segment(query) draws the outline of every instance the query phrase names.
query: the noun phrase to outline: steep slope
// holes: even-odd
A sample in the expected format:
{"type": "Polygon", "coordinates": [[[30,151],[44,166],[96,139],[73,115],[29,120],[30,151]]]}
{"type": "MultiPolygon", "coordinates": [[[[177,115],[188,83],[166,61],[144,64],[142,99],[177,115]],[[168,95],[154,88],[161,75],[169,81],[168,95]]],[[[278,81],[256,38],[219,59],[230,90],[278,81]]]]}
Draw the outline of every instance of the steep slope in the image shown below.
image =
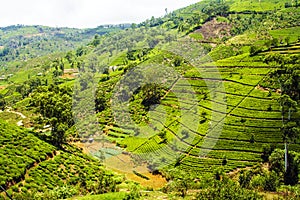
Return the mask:
{"type": "Polygon", "coordinates": [[[112,173],[105,170],[98,161],[84,154],[79,150],[71,146],[66,146],[64,150],[59,149],[41,140],[28,131],[6,123],[0,119],[0,141],[1,145],[0,174],[0,183],[2,188],[6,190],[8,194],[1,190],[1,194],[0,198],[2,199],[9,195],[16,199],[30,199],[65,198],[70,196],[59,196],[59,193],[55,193],[63,187],[68,187],[71,196],[88,191],[93,191],[97,193],[101,193],[114,191],[116,186],[116,177],[112,173]],[[43,196],[43,193],[50,196],[43,196]]]}
{"type": "MultiPolygon", "coordinates": [[[[265,59],[266,55],[277,53],[291,56],[299,62],[299,8],[295,5],[289,5],[289,1],[250,1],[256,5],[250,8],[242,1],[233,1],[203,1],[169,14],[161,18],[148,20],[129,29],[119,31],[102,37],[96,38],[87,46],[45,62],[27,62],[19,72],[23,74],[26,64],[38,72],[40,65],[46,68],[46,74],[36,86],[31,77],[23,76],[24,80],[10,79],[19,83],[25,83],[24,90],[17,90],[13,84],[2,93],[7,100],[8,105],[13,104],[17,101],[14,95],[27,100],[38,86],[51,87],[50,82],[65,87],[74,87],[74,102],[79,108],[75,115],[77,121],[70,131],[81,138],[70,138],[83,141],[90,153],[121,171],[133,171],[132,167],[145,162],[152,171],[163,170],[167,168],[178,168],[202,174],[211,173],[220,168],[227,172],[264,162],[262,155],[272,146],[283,149],[281,108],[278,102],[280,95],[279,85],[269,85],[270,73],[279,68],[277,64],[266,64],[265,59]],[[62,72],[60,65],[69,67],[71,80],[65,80],[62,75],[54,76],[57,71],[62,72]],[[106,142],[112,144],[107,147],[106,142]],[[32,89],[29,93],[27,87],[32,89]],[[96,116],[91,116],[96,111],[96,116]],[[223,31],[222,36],[218,35],[223,31]]],[[[29,110],[33,109],[22,100],[22,108],[18,103],[15,108],[29,110]]],[[[289,149],[299,151],[299,140],[289,145],[289,149]]],[[[42,120],[34,122],[37,127],[46,125],[42,120]]],[[[294,113],[292,119],[298,116],[294,113]]]]}

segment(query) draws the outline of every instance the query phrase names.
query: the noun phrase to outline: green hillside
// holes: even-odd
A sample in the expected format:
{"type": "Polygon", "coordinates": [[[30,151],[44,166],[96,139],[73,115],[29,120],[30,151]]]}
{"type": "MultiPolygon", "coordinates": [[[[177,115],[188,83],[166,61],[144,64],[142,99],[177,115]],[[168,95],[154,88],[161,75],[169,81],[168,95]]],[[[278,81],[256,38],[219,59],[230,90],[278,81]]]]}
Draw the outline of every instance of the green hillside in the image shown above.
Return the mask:
{"type": "Polygon", "coordinates": [[[82,153],[80,150],[70,146],[66,146],[64,150],[59,149],[48,143],[38,138],[32,133],[28,131],[6,123],[1,120],[1,163],[0,182],[2,187],[7,190],[7,194],[1,191],[1,199],[6,199],[9,195],[16,199],[50,199],[67,198],[73,195],[84,194],[89,191],[96,193],[112,192],[116,190],[116,185],[123,179],[114,175],[108,171],[96,160],[82,153]],[[90,181],[97,182],[98,185],[91,185],[90,181]],[[73,189],[66,193],[71,187],[73,189]],[[99,182],[100,178],[103,182],[99,182]]]}
{"type": "Polygon", "coordinates": [[[138,24],[84,30],[63,28],[59,29],[39,26],[30,27],[24,26],[2,28],[0,46],[11,45],[14,40],[22,43],[35,38],[29,45],[32,50],[26,53],[24,46],[10,47],[29,57],[0,55],[3,68],[0,72],[0,118],[8,122],[0,121],[2,160],[0,179],[1,187],[9,193],[1,192],[3,198],[12,195],[17,199],[27,198],[67,198],[80,195],[88,195],[82,199],[132,199],[136,198],[153,199],[159,198],[214,199],[283,199],[299,199],[299,184],[300,84],[300,31],[298,1],[258,0],[247,1],[233,0],[217,1],[203,1],[167,14],[163,17],[150,19],[138,24]],[[141,184],[130,183],[106,170],[104,166],[141,184]],[[287,159],[288,165],[285,170],[285,144],[289,151],[287,159]],[[21,119],[24,128],[15,127],[21,119]],[[45,41],[46,48],[37,47],[44,44],[40,39],[45,41]],[[154,191],[159,188],[164,194],[154,191]]]}
{"type": "Polygon", "coordinates": [[[63,52],[77,48],[89,42],[96,34],[101,35],[107,34],[107,33],[120,30],[129,26],[125,24],[120,25],[100,26],[96,28],[85,29],[65,28],[61,28],[59,27],[55,28],[43,26],[30,26],[20,25],[5,27],[0,27],[0,59],[1,69],[5,69],[8,67],[7,62],[12,61],[22,60],[22,61],[56,52],[63,52]]]}

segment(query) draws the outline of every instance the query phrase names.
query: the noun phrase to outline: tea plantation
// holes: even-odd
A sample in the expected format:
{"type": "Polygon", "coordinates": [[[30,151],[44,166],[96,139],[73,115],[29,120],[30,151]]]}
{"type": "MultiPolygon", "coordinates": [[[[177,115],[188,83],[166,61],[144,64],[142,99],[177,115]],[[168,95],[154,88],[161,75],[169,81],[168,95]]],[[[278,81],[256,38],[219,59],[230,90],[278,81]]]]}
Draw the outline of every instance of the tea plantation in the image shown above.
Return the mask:
{"type": "MultiPolygon", "coordinates": [[[[116,185],[122,180],[108,171],[96,160],[91,157],[84,154],[80,150],[68,145],[63,151],[39,139],[32,133],[25,130],[1,121],[1,176],[1,185],[8,193],[1,192],[1,199],[11,195],[14,199],[35,198],[39,198],[43,198],[43,195],[52,190],[58,190],[67,186],[79,189],[73,190],[73,195],[80,194],[84,194],[89,192],[102,193],[115,191],[116,185]]],[[[56,198],[62,198],[58,196],[56,198]]]]}

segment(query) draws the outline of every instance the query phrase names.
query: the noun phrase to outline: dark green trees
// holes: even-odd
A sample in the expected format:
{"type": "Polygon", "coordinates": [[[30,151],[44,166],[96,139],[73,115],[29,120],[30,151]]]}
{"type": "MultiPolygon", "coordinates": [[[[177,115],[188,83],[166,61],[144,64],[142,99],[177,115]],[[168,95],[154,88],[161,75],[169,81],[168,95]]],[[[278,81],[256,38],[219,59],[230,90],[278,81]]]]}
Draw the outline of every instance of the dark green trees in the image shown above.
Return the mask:
{"type": "Polygon", "coordinates": [[[284,177],[283,180],[285,184],[290,185],[294,185],[298,183],[299,179],[298,175],[299,173],[299,169],[300,163],[299,154],[293,151],[289,152],[288,156],[289,170],[285,171],[284,160],[284,156],[285,152],[282,150],[276,149],[272,154],[270,157],[270,170],[276,172],[280,177],[284,177]]]}
{"type": "Polygon", "coordinates": [[[281,92],[281,96],[278,100],[281,106],[282,124],[281,132],[285,143],[284,164],[284,180],[285,184],[296,184],[292,181],[290,181],[290,177],[298,177],[298,171],[294,169],[293,159],[291,161],[291,156],[288,152],[288,142],[293,142],[299,137],[300,129],[299,130],[300,124],[299,113],[297,113],[297,108],[300,101],[300,64],[299,66],[300,60],[298,55],[289,56],[289,57],[274,53],[270,53],[265,59],[265,63],[272,63],[273,65],[277,65],[278,68],[271,73],[271,78],[279,85],[281,92]]]}
{"type": "Polygon", "coordinates": [[[31,96],[31,100],[30,105],[36,108],[36,110],[41,116],[43,120],[46,124],[50,124],[52,129],[51,139],[54,145],[60,146],[66,141],[66,137],[65,133],[70,127],[74,125],[74,122],[72,112],[72,92],[70,88],[63,87],[59,87],[55,85],[51,85],[48,87],[44,86],[37,89],[31,96]]]}
{"type": "Polygon", "coordinates": [[[142,97],[143,99],[142,104],[147,108],[145,109],[149,109],[151,105],[159,104],[162,97],[164,93],[162,87],[157,84],[145,84],[141,89],[142,97]]]}

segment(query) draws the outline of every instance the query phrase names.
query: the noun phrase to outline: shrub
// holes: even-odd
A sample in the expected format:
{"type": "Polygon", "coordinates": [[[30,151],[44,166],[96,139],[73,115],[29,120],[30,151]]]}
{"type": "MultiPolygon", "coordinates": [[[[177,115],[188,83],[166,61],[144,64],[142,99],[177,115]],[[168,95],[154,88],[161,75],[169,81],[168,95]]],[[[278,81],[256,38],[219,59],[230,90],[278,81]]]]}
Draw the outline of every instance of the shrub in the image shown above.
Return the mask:
{"type": "Polygon", "coordinates": [[[253,189],[258,189],[263,190],[265,187],[265,177],[259,174],[257,175],[256,175],[251,179],[250,183],[250,187],[253,189]]]}
{"type": "Polygon", "coordinates": [[[272,105],[268,105],[270,106],[267,108],[267,111],[272,111],[272,105]]]}
{"type": "Polygon", "coordinates": [[[123,199],[126,200],[130,200],[139,199],[141,197],[140,190],[137,184],[132,184],[130,188],[130,193],[126,195],[127,196],[123,199]]]}
{"type": "Polygon", "coordinates": [[[175,67],[177,67],[181,66],[181,65],[183,61],[180,57],[177,57],[175,58],[173,63],[175,67]]]}
{"type": "Polygon", "coordinates": [[[252,134],[251,133],[250,143],[254,143],[255,141],[254,135],[252,134]]]}
{"type": "Polygon", "coordinates": [[[263,148],[263,152],[261,156],[261,158],[262,158],[264,162],[268,162],[269,161],[269,157],[272,153],[274,151],[275,147],[274,145],[271,145],[267,144],[269,145],[264,145],[263,148]]]}
{"type": "Polygon", "coordinates": [[[58,199],[66,199],[71,197],[77,194],[78,194],[78,190],[72,186],[62,186],[64,187],[59,187],[55,188],[55,190],[53,192],[54,196],[58,199]]]}
{"type": "Polygon", "coordinates": [[[224,156],[222,162],[223,167],[224,166],[227,165],[227,160],[226,156],[224,156]]]}
{"type": "Polygon", "coordinates": [[[249,186],[252,176],[250,171],[242,171],[239,176],[239,183],[242,188],[249,188],[249,186]]]}
{"type": "Polygon", "coordinates": [[[247,120],[243,118],[239,121],[242,123],[245,123],[246,121],[247,120]]]}
{"type": "Polygon", "coordinates": [[[279,186],[279,178],[277,174],[273,171],[272,172],[268,172],[265,176],[265,181],[264,190],[269,191],[275,192],[277,187],[279,186]]]}
{"type": "Polygon", "coordinates": [[[230,180],[225,179],[224,181],[214,181],[213,187],[203,190],[197,194],[196,198],[198,199],[205,200],[242,200],[240,199],[247,200],[251,200],[255,199],[257,200],[262,199],[264,198],[257,193],[253,191],[250,191],[246,189],[240,187],[234,182],[230,180]]]}
{"type": "Polygon", "coordinates": [[[134,170],[133,169],[133,173],[138,176],[144,179],[149,180],[150,180],[148,177],[134,170]]]}

